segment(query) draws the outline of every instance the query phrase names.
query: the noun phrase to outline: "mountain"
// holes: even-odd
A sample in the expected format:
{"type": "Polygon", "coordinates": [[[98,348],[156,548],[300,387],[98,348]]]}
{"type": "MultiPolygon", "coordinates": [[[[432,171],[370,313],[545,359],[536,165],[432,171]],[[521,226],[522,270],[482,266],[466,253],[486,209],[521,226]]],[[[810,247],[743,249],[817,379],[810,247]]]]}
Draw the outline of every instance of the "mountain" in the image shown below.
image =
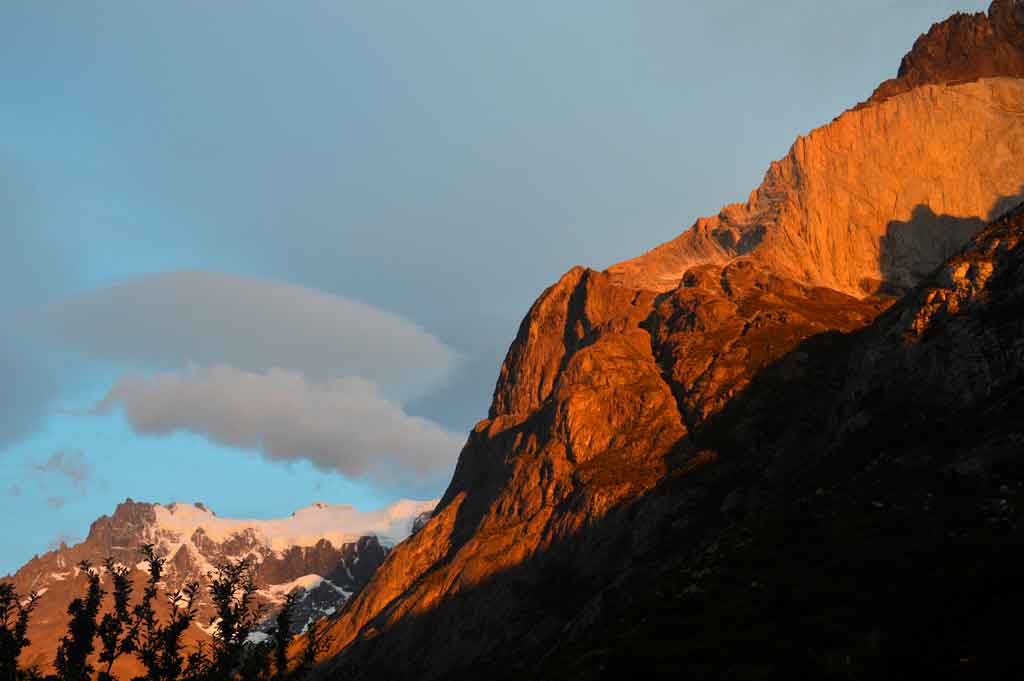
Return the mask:
{"type": "MultiPolygon", "coordinates": [[[[37,592],[42,596],[32,622],[31,647],[22,655],[22,663],[47,669],[67,623],[66,609],[71,600],[84,592],[85,579],[78,565],[86,559],[99,568],[107,557],[133,568],[132,577],[139,594],[148,573],[138,549],[145,543],[155,544],[156,554],[167,559],[164,591],[171,591],[188,582],[197,581],[205,588],[210,573],[219,565],[245,558],[257,565],[258,600],[269,608],[267,626],[277,604],[289,593],[300,588],[303,594],[296,611],[295,628],[302,631],[310,622],[335,613],[351,595],[363,588],[395,543],[410,535],[415,523],[431,510],[436,502],[399,501],[377,512],[360,512],[351,506],[317,503],[294,512],[290,517],[270,520],[229,519],[220,517],[200,503],[160,505],[127,500],[117,506],[113,514],[94,521],[85,541],[70,547],[65,545],[29,561],[10,578],[19,593],[37,592]]],[[[212,606],[204,588],[197,623],[186,637],[190,644],[210,638],[212,606]]]]}
{"type": "Polygon", "coordinates": [[[1023,604],[1011,573],[1021,552],[1017,506],[1024,473],[1013,457],[1023,441],[1022,212],[1008,212],[1024,199],[1024,80],[1018,68],[1024,20],[1021,0],[995,0],[987,15],[955,16],[921,37],[899,72],[870,99],[796,142],[745,203],[728,206],[663,246],[601,272],[575,267],[541,295],[525,318],[501,368],[488,417],[469,436],[448,489],[429,521],[390,554],[367,585],[332,622],[333,649],[321,672],[324,679],[560,678],[779,678],[905,678],[926,669],[939,678],[1007,671],[1014,613],[1023,604]]]}
{"type": "Polygon", "coordinates": [[[1024,558],[1024,467],[1020,464],[1024,436],[1024,212],[1023,205],[980,231],[970,243],[860,332],[812,338],[759,374],[748,390],[705,424],[698,441],[718,458],[700,471],[666,479],[632,511],[634,517],[656,517],[658,525],[638,547],[628,567],[586,604],[547,647],[544,663],[523,673],[521,678],[652,678],[985,679],[1021,677],[1015,626],[1024,603],[1018,568],[1024,558]]]}

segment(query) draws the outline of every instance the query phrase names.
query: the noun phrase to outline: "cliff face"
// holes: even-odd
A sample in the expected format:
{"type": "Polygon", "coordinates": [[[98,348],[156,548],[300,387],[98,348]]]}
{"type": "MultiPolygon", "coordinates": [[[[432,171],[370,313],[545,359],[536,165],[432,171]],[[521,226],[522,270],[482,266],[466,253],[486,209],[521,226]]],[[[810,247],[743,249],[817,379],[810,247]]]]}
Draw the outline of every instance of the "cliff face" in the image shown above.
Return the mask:
{"type": "MultiPolygon", "coordinates": [[[[991,246],[980,245],[933,275],[974,233],[1024,195],[1024,82],[1001,71],[996,78],[954,83],[953,67],[855,110],[799,140],[745,204],[730,206],[665,245],[602,273],[576,267],[540,296],[524,320],[501,369],[488,417],[471,432],[447,492],[429,522],[395,549],[365,589],[348,604],[332,626],[333,645],[323,678],[443,678],[530,675],[544,655],[572,662],[572,646],[583,646],[582,660],[601,656],[584,644],[609,626],[666,569],[700,570],[703,548],[729,540],[736,519],[786,504],[816,478],[807,473],[834,452],[850,452],[856,435],[881,415],[866,404],[895,378],[907,401],[927,396],[942,405],[963,405],[965,395],[988,395],[997,370],[1016,386],[1015,361],[1019,327],[993,338],[986,313],[973,310],[996,282],[1018,277],[1017,269],[976,255],[991,246]],[[925,336],[970,309],[967,336],[944,336],[957,347],[907,345],[910,332],[925,336]],[[949,278],[949,286],[926,288],[934,276],[949,278]],[[882,294],[910,292],[900,303],[882,294]]],[[[1018,45],[1020,3],[999,1],[984,24],[1002,41],[1018,45]]],[[[960,36],[981,19],[955,18],[906,62],[919,66],[941,36],[960,36]]],[[[891,413],[878,437],[898,448],[891,413]]],[[[972,53],[990,42],[948,39],[972,53]]],[[[1017,252],[1015,240],[1008,237],[989,254],[1017,252]]],[[[896,398],[883,404],[896,415],[908,403],[896,398]]],[[[573,673],[600,668],[573,666],[573,673]]]]}
{"type": "Polygon", "coordinates": [[[747,203],[727,206],[717,216],[701,219],[683,235],[635,259],[612,266],[608,271],[622,285],[661,291],[672,289],[688,268],[706,262],[723,263],[745,254],[775,271],[802,282],[861,296],[885,286],[888,290],[905,291],[957,249],[984,223],[1024,199],[1024,80],[997,78],[959,84],[924,85],[861,109],[847,112],[831,123],[797,140],[787,157],[773,164],[747,203]]]}
{"type": "Polygon", "coordinates": [[[839,116],[834,122],[798,139],[786,157],[774,164],[746,203],[726,206],[717,216],[699,219],[691,230],[643,255],[608,268],[614,278],[625,285],[659,291],[670,290],[689,267],[706,262],[723,263],[743,254],[756,258],[774,271],[813,285],[824,286],[858,296],[881,288],[904,292],[962,245],[981,226],[1024,198],[1024,165],[1020,161],[1024,139],[1024,6],[1017,0],[997,0],[988,14],[958,15],[935,25],[902,61],[898,77],[881,85],[868,102],[839,116]]]}

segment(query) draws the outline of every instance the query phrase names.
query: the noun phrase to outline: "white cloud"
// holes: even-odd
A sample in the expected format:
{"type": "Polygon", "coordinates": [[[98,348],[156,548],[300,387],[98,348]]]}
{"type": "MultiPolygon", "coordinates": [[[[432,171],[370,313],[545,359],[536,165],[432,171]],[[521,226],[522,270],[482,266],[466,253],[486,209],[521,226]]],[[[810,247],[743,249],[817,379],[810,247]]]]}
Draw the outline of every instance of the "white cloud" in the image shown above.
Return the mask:
{"type": "Polygon", "coordinates": [[[258,450],[269,459],[284,460],[307,459],[320,469],[386,484],[394,484],[449,472],[463,440],[428,420],[406,414],[399,404],[386,398],[373,382],[352,376],[313,383],[299,373],[277,368],[261,374],[224,366],[150,375],[128,375],[119,380],[95,410],[104,414],[119,405],[137,433],[157,435],[187,430],[224,445],[258,450]]]}
{"type": "Polygon", "coordinates": [[[420,397],[445,381],[458,361],[457,353],[418,325],[397,315],[354,300],[274,280],[202,271],[184,271],[143,276],[106,289],[83,294],[47,307],[28,322],[48,338],[92,358],[141,368],[182,369],[191,364],[203,366],[229,365],[255,373],[280,368],[298,372],[313,381],[359,375],[379,386],[389,398],[404,400],[420,397]]]}

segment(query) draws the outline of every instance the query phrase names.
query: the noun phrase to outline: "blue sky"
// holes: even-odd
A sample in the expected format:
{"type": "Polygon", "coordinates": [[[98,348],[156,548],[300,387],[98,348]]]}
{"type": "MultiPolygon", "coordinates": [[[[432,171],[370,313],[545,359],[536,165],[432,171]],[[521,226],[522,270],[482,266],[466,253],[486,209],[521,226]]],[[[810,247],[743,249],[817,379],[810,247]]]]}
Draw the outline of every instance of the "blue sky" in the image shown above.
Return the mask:
{"type": "Polygon", "coordinates": [[[955,10],[978,11],[987,3],[959,1],[775,2],[432,2],[7,2],[0,4],[0,235],[0,306],[5,346],[1,349],[0,514],[8,520],[0,545],[0,574],[57,541],[83,538],[90,522],[123,499],[203,501],[222,515],[273,517],[318,500],[375,508],[401,496],[428,498],[442,493],[465,434],[486,412],[500,360],[537,293],[575,263],[599,268],[646,251],[728,202],[743,199],[795,139],[859,101],[894,70],[917,35],[955,10]]]}

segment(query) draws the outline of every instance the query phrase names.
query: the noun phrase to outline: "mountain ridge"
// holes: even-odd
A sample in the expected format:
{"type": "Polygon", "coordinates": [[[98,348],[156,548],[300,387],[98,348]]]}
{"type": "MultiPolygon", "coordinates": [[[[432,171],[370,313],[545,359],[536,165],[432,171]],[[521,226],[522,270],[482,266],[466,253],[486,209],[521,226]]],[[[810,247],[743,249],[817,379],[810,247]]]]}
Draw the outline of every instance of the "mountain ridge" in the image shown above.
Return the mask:
{"type": "MultiPolygon", "coordinates": [[[[359,512],[353,506],[315,503],[279,520],[232,519],[219,517],[201,503],[167,505],[134,501],[130,498],[119,504],[111,515],[104,515],[92,523],[86,539],[71,546],[64,545],[33,558],[7,579],[21,593],[39,592],[41,596],[33,621],[31,645],[22,655],[23,663],[47,670],[66,623],[65,607],[80,592],[85,580],[78,565],[86,559],[104,575],[103,560],[110,558],[129,567],[138,592],[148,569],[139,553],[142,544],[153,544],[157,555],[167,560],[164,589],[170,591],[192,580],[204,585],[219,565],[245,559],[254,563],[260,588],[255,597],[269,607],[269,616],[290,590],[302,589],[294,620],[297,632],[315,620],[335,613],[351,595],[364,586],[395,543],[407,536],[437,502],[400,500],[379,511],[359,512]]],[[[189,644],[209,639],[210,627],[204,626],[212,610],[205,592],[199,602],[199,619],[185,636],[189,644]]],[[[125,658],[118,664],[131,666],[136,661],[125,658]]]]}

